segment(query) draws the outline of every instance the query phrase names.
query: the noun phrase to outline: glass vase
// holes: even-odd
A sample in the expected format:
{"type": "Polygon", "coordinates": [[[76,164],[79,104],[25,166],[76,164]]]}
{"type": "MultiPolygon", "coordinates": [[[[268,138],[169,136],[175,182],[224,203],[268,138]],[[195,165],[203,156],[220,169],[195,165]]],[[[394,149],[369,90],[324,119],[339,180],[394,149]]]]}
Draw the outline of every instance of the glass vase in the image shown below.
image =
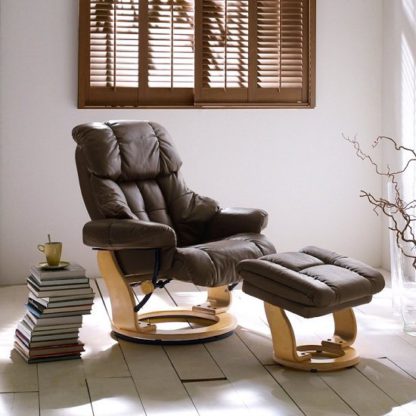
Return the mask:
{"type": "MultiPolygon", "coordinates": [[[[392,218],[389,218],[389,238],[390,260],[391,281],[392,295],[392,304],[393,314],[398,317],[401,313],[400,291],[399,282],[400,277],[399,273],[401,257],[399,259],[399,248],[397,244],[396,236],[395,232],[390,229],[394,226],[392,218]]],[[[389,201],[394,201],[395,197],[395,191],[392,183],[388,181],[387,188],[387,195],[389,201]]]]}
{"type": "MultiPolygon", "coordinates": [[[[399,215],[395,216],[396,210],[389,212],[395,217],[395,223],[389,216],[389,224],[390,232],[389,236],[390,244],[391,274],[392,298],[393,313],[397,315],[401,315],[403,322],[403,328],[406,333],[416,336],[416,269],[414,264],[416,251],[416,248],[413,242],[405,242],[401,235],[397,240],[397,233],[392,230],[397,227],[403,230],[405,227],[403,223],[403,218],[399,215]]],[[[387,195],[390,202],[395,203],[396,199],[402,197],[390,181],[387,185],[387,195]]],[[[416,218],[416,212],[414,204],[405,211],[412,218],[416,218]]],[[[409,241],[413,239],[413,232],[409,235],[409,241]]]]}
{"type": "Polygon", "coordinates": [[[398,254],[398,282],[400,309],[403,321],[403,328],[406,333],[413,336],[416,336],[416,270],[413,264],[414,258],[407,257],[399,250],[397,250],[398,254]]]}

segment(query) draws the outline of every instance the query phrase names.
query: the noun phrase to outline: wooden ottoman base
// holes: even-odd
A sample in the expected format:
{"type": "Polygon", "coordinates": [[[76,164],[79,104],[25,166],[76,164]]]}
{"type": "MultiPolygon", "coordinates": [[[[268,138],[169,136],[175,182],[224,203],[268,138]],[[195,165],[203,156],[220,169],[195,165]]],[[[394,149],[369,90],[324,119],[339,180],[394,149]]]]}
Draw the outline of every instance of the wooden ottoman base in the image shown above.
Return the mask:
{"type": "Polygon", "coordinates": [[[265,309],[272,335],[275,361],[285,366],[306,371],[332,371],[354,366],[359,362],[359,356],[352,346],[355,340],[357,332],[356,321],[352,307],[370,302],[374,294],[382,290],[385,284],[383,276],[376,270],[359,261],[319,247],[309,246],[297,252],[276,253],[253,260],[242,260],[236,268],[244,280],[243,285],[244,292],[265,302],[265,309]],[[335,329],[332,337],[324,340],[318,345],[297,345],[292,325],[286,314],[286,310],[306,318],[318,317],[332,313],[335,329]]]}
{"type": "Polygon", "coordinates": [[[293,328],[284,310],[277,306],[265,302],[264,304],[267,318],[270,326],[272,337],[274,352],[274,360],[278,363],[285,366],[300,370],[315,372],[320,371],[332,371],[355,366],[359,361],[359,356],[356,350],[351,346],[356,338],[357,329],[355,317],[352,308],[344,309],[333,313],[335,328],[333,337],[322,341],[320,345],[297,345],[293,328]]]}

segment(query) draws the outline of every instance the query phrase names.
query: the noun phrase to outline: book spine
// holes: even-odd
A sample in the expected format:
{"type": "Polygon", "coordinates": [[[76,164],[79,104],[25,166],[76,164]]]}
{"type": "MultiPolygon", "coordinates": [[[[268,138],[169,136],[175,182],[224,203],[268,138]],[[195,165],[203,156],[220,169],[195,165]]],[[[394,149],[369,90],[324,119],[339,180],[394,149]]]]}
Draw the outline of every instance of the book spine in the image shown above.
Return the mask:
{"type": "Polygon", "coordinates": [[[63,296],[68,295],[80,295],[93,293],[92,289],[91,288],[79,289],[66,289],[50,291],[46,290],[37,290],[33,287],[30,285],[28,285],[29,289],[30,290],[38,297],[42,298],[43,297],[63,296]]]}

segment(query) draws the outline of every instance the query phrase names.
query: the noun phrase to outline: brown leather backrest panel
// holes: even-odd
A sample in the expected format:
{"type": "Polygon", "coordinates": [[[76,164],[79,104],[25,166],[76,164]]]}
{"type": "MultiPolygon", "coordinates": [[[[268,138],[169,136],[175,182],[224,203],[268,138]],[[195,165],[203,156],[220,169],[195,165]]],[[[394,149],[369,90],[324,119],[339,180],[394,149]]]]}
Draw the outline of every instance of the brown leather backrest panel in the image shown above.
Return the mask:
{"type": "Polygon", "coordinates": [[[92,219],[105,218],[138,219],[157,222],[169,225],[177,231],[178,245],[188,245],[200,242],[203,236],[205,224],[219,209],[217,203],[212,199],[200,196],[188,189],[179,171],[182,163],[167,131],[157,123],[142,121],[114,121],[105,123],[87,123],[74,128],[73,136],[78,145],[77,150],[77,164],[81,188],[86,206],[92,219]]]}

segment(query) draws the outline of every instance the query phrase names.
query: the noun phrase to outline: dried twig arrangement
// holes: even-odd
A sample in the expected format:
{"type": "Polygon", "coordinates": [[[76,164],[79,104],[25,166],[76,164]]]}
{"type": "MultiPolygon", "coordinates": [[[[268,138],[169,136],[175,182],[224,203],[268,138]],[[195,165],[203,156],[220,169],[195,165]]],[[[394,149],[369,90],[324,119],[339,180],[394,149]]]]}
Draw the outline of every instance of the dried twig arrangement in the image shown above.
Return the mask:
{"type": "Polygon", "coordinates": [[[361,190],[360,197],[367,198],[377,215],[381,212],[391,220],[389,228],[395,235],[397,245],[405,257],[412,258],[413,267],[416,268],[416,246],[415,225],[416,219],[415,215],[416,209],[416,199],[409,202],[404,201],[400,189],[400,181],[401,175],[409,169],[413,169],[413,165],[416,161],[416,150],[399,145],[394,139],[386,136],[378,136],[371,147],[375,148],[384,141],[393,144],[394,148],[397,152],[404,152],[408,153],[408,159],[403,168],[398,170],[392,170],[388,164],[384,170],[370,155],[363,152],[356,137],[353,138],[343,135],[343,138],[352,144],[358,157],[363,160],[367,160],[374,168],[378,175],[386,177],[387,181],[391,182],[394,192],[392,201],[381,197],[377,197],[367,191],[361,190]]]}

